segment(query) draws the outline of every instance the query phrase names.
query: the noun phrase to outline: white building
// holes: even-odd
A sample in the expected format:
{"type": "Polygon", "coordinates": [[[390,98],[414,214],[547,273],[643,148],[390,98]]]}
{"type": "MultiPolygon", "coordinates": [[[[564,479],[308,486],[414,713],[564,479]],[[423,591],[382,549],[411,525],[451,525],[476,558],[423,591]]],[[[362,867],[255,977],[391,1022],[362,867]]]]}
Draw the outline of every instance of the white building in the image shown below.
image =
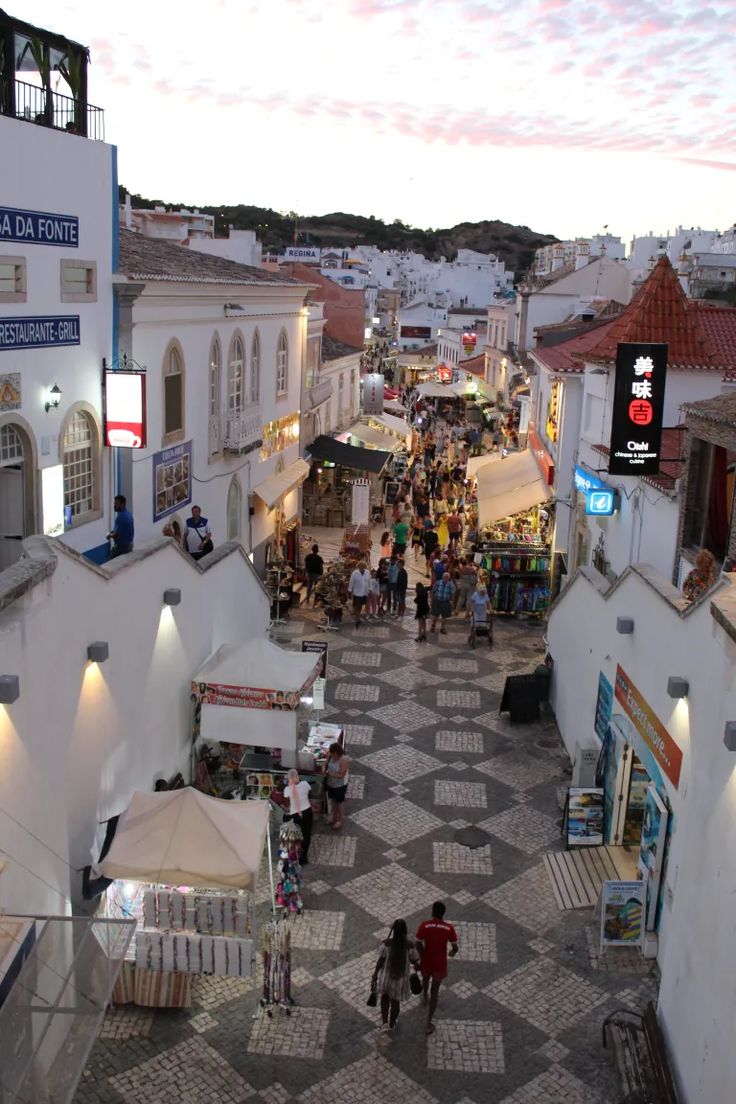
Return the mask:
{"type": "Polygon", "coordinates": [[[418,350],[425,346],[436,342],[438,337],[438,331],[442,328],[447,326],[448,318],[448,312],[446,308],[423,300],[419,300],[400,308],[398,314],[398,342],[400,351],[418,350]]]}
{"type": "Polygon", "coordinates": [[[633,270],[646,273],[651,261],[655,262],[662,256],[666,256],[676,269],[683,254],[711,252],[713,244],[719,237],[719,231],[693,227],[689,228],[678,226],[673,235],[668,232],[659,236],[650,231],[645,235],[637,236],[631,240],[626,264],[633,270]]]}
{"type": "Polygon", "coordinates": [[[255,230],[236,230],[230,227],[227,238],[203,237],[190,237],[182,243],[193,250],[221,257],[235,262],[253,267],[261,267],[263,258],[262,247],[256,236],[255,230]]]}
{"type": "Polygon", "coordinates": [[[192,211],[183,208],[177,211],[171,210],[159,204],[152,208],[133,208],[131,198],[128,194],[120,210],[120,223],[126,228],[142,234],[147,237],[157,238],[185,244],[194,241],[214,239],[215,216],[202,213],[196,209],[192,211]]]}
{"type": "Polygon", "coordinates": [[[309,300],[308,305],[309,321],[308,360],[303,385],[301,446],[304,451],[320,434],[330,434],[341,430],[352,424],[360,408],[360,363],[362,352],[329,337],[324,331],[324,303],[309,300]]]}
{"type": "Polygon", "coordinates": [[[148,441],[142,450],[122,450],[120,484],[136,519],[137,538],[149,539],[174,521],[183,529],[191,504],[199,504],[210,523],[215,544],[226,539],[240,539],[262,568],[274,538],[278,510],[286,529],[299,519],[299,486],[306,473],[299,461],[300,403],[308,324],[305,284],[122,229],[120,267],[115,289],[120,306],[120,352],[147,369],[148,441]],[[279,488],[268,481],[279,475],[279,488]]]}
{"type": "Polygon", "coordinates": [[[21,554],[21,539],[35,533],[49,533],[84,551],[101,545],[110,526],[110,465],[103,462],[101,377],[103,360],[113,354],[113,307],[111,274],[117,250],[113,213],[117,208],[116,150],[109,145],[77,134],[0,115],[0,146],[3,162],[0,219],[0,570],[21,554]]]}
{"type": "Polygon", "coordinates": [[[625,256],[625,247],[620,238],[606,233],[587,238],[581,238],[553,243],[535,250],[532,272],[535,277],[547,277],[563,270],[568,271],[575,268],[581,255],[584,255],[590,259],[605,255],[614,260],[623,260],[625,256]]]}

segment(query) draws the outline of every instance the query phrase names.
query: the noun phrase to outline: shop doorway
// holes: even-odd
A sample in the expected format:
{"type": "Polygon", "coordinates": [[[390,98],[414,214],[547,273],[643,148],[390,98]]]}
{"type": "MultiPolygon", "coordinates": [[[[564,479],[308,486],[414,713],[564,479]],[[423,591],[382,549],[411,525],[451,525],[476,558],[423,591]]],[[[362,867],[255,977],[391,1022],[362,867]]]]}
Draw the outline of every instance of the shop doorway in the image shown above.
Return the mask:
{"type": "Polygon", "coordinates": [[[29,533],[27,525],[28,512],[27,505],[27,467],[25,450],[21,434],[13,424],[0,425],[0,571],[17,562],[22,553],[22,541],[29,533]]]}

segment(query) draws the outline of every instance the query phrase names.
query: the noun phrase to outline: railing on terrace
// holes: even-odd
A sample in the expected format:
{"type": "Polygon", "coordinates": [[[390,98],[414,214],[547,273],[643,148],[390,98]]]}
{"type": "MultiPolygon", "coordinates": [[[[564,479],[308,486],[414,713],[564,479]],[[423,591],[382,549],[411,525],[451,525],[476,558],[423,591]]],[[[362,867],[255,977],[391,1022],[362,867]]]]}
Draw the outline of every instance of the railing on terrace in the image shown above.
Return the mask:
{"type": "Polygon", "coordinates": [[[2,114],[60,130],[88,137],[95,140],[104,141],[104,113],[102,109],[82,102],[79,98],[73,98],[37,85],[14,80],[14,103],[6,102],[7,96],[3,99],[0,109],[2,114]]]}

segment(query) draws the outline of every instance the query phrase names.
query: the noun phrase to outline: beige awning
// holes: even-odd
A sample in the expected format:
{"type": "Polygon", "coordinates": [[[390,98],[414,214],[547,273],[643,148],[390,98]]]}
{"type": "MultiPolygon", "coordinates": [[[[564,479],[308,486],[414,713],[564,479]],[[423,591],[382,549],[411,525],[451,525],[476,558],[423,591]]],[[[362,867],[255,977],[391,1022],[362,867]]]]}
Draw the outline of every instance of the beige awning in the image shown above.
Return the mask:
{"type": "Polygon", "coordinates": [[[525,510],[546,501],[552,497],[552,489],[544,482],[532,452],[527,450],[517,453],[513,453],[496,463],[486,464],[479,468],[477,475],[477,493],[480,525],[487,525],[525,510]]]}
{"type": "Polygon", "coordinates": [[[466,475],[468,479],[475,477],[481,468],[483,468],[490,463],[501,462],[500,452],[492,455],[487,453],[482,455],[470,457],[467,462],[466,469],[466,475]]]}
{"type": "Polygon", "coordinates": [[[433,381],[428,381],[420,384],[416,387],[417,392],[422,396],[428,398],[443,398],[452,399],[456,397],[449,386],[440,384],[433,381]]]}
{"type": "Polygon", "coordinates": [[[362,423],[355,423],[346,431],[347,435],[355,438],[367,446],[386,451],[394,452],[403,447],[403,443],[394,435],[374,428],[362,423]]]}
{"type": "Polygon", "coordinates": [[[305,460],[300,458],[279,473],[267,479],[253,487],[253,491],[264,503],[269,510],[273,508],[283,496],[295,487],[301,485],[309,474],[310,466],[305,460]]]}
{"type": "Polygon", "coordinates": [[[411,440],[411,429],[405,419],[393,416],[390,414],[385,413],[382,415],[369,415],[370,420],[378,426],[380,430],[387,433],[392,437],[398,437],[404,447],[409,447],[411,440]]]}

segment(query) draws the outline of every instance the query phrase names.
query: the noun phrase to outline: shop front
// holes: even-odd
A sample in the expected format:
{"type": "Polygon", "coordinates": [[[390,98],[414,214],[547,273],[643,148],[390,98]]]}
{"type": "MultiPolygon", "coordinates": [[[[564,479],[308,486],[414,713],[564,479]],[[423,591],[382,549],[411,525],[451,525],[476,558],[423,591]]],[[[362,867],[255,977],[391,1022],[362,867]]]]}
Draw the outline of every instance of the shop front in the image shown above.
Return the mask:
{"type": "Polygon", "coordinates": [[[476,471],[477,485],[478,537],[476,552],[481,568],[486,574],[492,606],[496,612],[510,614],[523,613],[544,616],[550,599],[551,550],[550,543],[552,508],[549,504],[551,489],[541,476],[533,455],[527,450],[499,459],[477,458],[488,462],[480,464],[476,471]]]}
{"type": "Polygon", "coordinates": [[[629,880],[647,880],[646,930],[657,930],[661,908],[661,890],[667,855],[667,847],[674,825],[670,796],[678,787],[682,762],[682,751],[622,666],[618,664],[613,688],[604,674],[600,674],[595,727],[602,744],[595,781],[603,791],[603,840],[610,848],[614,848],[617,869],[624,871],[629,880]]]}
{"type": "Polygon", "coordinates": [[[384,481],[381,477],[394,464],[394,453],[385,449],[362,447],[321,434],[307,447],[311,462],[309,478],[303,487],[303,519],[310,525],[342,528],[352,520],[353,488],[357,481],[368,481],[369,508],[371,517],[383,514],[384,481]]]}
{"type": "Polygon", "coordinates": [[[300,496],[299,489],[309,474],[309,466],[305,460],[299,458],[276,474],[256,485],[253,490],[267,513],[272,525],[273,539],[266,545],[265,566],[267,575],[275,569],[281,569],[285,574],[297,568],[299,552],[300,496]]]}

